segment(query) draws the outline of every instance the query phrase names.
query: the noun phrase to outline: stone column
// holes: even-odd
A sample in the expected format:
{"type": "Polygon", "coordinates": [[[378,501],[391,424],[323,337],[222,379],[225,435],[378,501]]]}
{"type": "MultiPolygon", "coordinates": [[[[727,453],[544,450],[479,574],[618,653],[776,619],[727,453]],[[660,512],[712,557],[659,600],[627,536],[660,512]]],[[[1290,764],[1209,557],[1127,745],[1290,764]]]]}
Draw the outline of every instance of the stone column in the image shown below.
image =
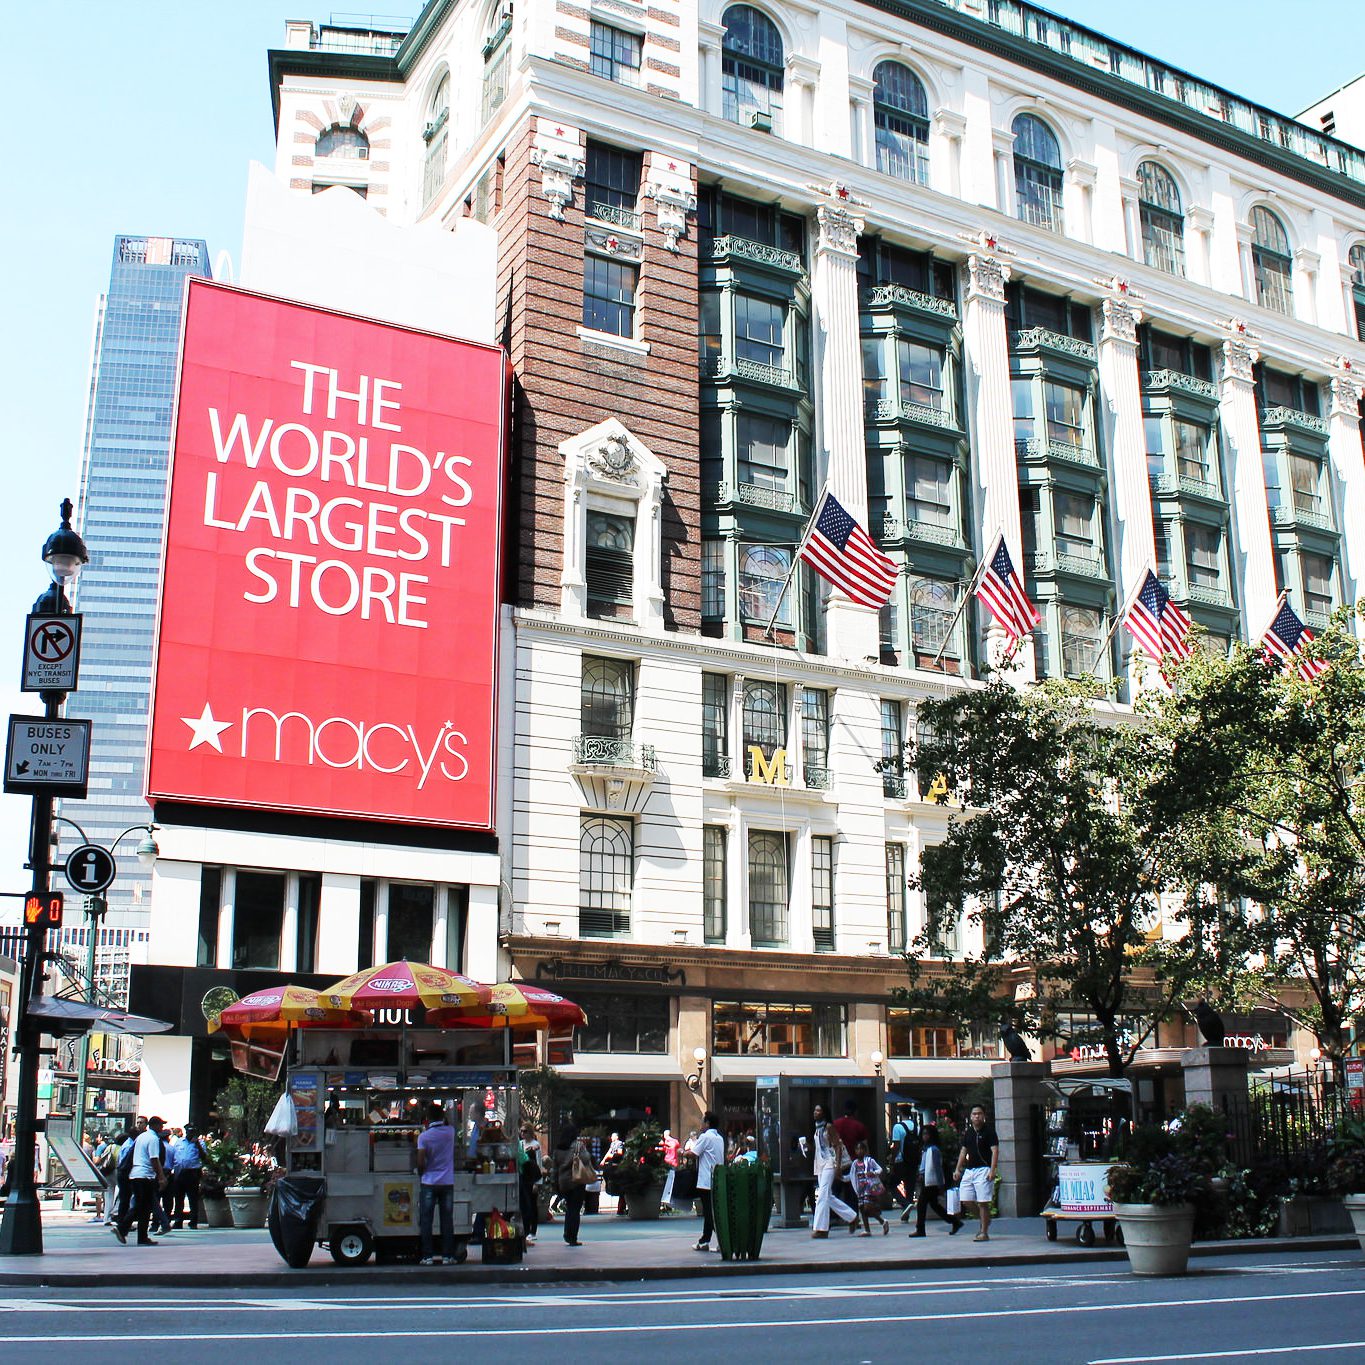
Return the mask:
{"type": "Polygon", "coordinates": [[[1255,338],[1243,320],[1234,318],[1226,324],[1226,337],[1222,344],[1221,418],[1237,545],[1234,575],[1243,585],[1244,624],[1248,632],[1259,631],[1268,623],[1278,595],[1252,371],[1259,354],[1254,345],[1255,338]]]}
{"type": "MultiPolygon", "coordinates": [[[[1156,561],[1150,488],[1148,479],[1137,351],[1137,326],[1142,316],[1128,282],[1116,277],[1110,283],[1110,294],[1102,302],[1103,323],[1098,353],[1101,404],[1099,415],[1110,472],[1116,529],[1113,564],[1117,588],[1116,610],[1121,611],[1156,561]]],[[[1137,686],[1130,669],[1138,660],[1137,652],[1129,648],[1130,686],[1137,686]]],[[[1144,677],[1155,671],[1143,668],[1144,677]]]]}
{"type": "Polygon", "coordinates": [[[1088,243],[1094,242],[1092,203],[1093,193],[1097,178],[1097,169],[1093,164],[1077,158],[1071,158],[1066,165],[1066,186],[1071,190],[1066,206],[1068,231],[1071,236],[1088,243]]]}
{"type": "MultiPolygon", "coordinates": [[[[1008,349],[1004,309],[1005,285],[1011,273],[998,240],[983,232],[975,239],[977,248],[968,258],[968,279],[963,320],[963,349],[968,427],[975,435],[974,454],[976,525],[976,546],[979,556],[989,552],[1002,529],[1017,572],[1024,573],[1013,424],[1008,349]]],[[[992,619],[987,625],[987,653],[992,664],[998,663],[1006,644],[1006,634],[992,619]]],[[[1035,678],[1031,651],[1024,649],[1011,676],[1026,682],[1035,678]]]]}
{"type": "Polygon", "coordinates": [[[1122,177],[1119,181],[1126,246],[1126,254],[1136,261],[1142,262],[1143,257],[1139,205],[1139,182],[1134,178],[1122,177]]]}
{"type": "Polygon", "coordinates": [[[700,109],[719,118],[722,111],[722,43],[725,31],[724,25],[701,20],[698,24],[698,44],[701,70],[698,100],[700,109]]]}
{"type": "Polygon", "coordinates": [[[962,198],[962,175],[961,166],[963,142],[968,122],[962,113],[946,108],[940,108],[934,112],[931,128],[929,173],[931,188],[955,198],[962,198]]]}
{"type": "Polygon", "coordinates": [[[1321,265],[1320,254],[1304,246],[1294,250],[1292,275],[1294,295],[1294,313],[1300,319],[1315,327],[1318,323],[1317,281],[1321,265]]]}
{"type": "Polygon", "coordinates": [[[820,71],[820,62],[798,54],[791,54],[787,57],[784,102],[780,124],[775,123],[773,132],[798,145],[809,147],[814,144],[814,106],[820,71]]]}
{"type": "MultiPolygon", "coordinates": [[[[868,518],[857,269],[859,236],[865,224],[853,210],[860,204],[842,183],[818,187],[827,198],[817,209],[818,232],[811,281],[817,403],[816,441],[824,469],[817,469],[817,484],[826,479],[831,493],[864,528],[868,518]]],[[[835,658],[858,660],[879,655],[877,611],[854,603],[836,589],[830,596],[828,618],[828,653],[835,658]]]]}
{"type": "MultiPolygon", "coordinates": [[[[1337,356],[1330,387],[1329,434],[1328,450],[1334,486],[1340,489],[1335,514],[1342,529],[1348,600],[1355,601],[1365,594],[1365,523],[1356,510],[1365,505],[1365,451],[1362,447],[1359,405],[1362,392],[1362,376],[1348,357],[1337,356]]],[[[1365,636],[1365,623],[1357,618],[1354,625],[1358,635],[1365,636]]]]}
{"type": "Polygon", "coordinates": [[[1050,1064],[1045,1062],[1002,1062],[991,1067],[994,1092],[993,1123],[1000,1140],[999,1175],[999,1212],[1002,1217],[1031,1217],[1041,1210],[1050,1192],[1040,1186],[1036,1173],[1041,1164],[1037,1146],[1040,1125],[1035,1121],[1033,1109],[1042,1106],[1044,1098],[1043,1082],[1051,1076],[1050,1064]]]}
{"type": "Polygon", "coordinates": [[[1213,214],[1205,206],[1192,206],[1185,212],[1185,223],[1187,230],[1185,236],[1187,275],[1194,282],[1207,285],[1211,285],[1212,275],[1210,239],[1213,228],[1213,214]]]}
{"type": "Polygon", "coordinates": [[[851,153],[853,162],[870,167],[876,167],[875,131],[872,114],[875,83],[868,77],[849,76],[848,81],[850,108],[851,153]]]}

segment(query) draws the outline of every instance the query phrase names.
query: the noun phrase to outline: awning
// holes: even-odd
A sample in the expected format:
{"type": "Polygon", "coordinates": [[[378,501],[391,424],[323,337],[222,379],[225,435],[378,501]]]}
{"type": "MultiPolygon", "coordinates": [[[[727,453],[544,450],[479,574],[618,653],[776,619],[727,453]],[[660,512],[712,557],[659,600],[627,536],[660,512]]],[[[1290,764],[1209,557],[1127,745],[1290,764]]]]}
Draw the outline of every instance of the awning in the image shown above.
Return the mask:
{"type": "Polygon", "coordinates": [[[55,1036],[77,1036],[92,1030],[140,1035],[168,1032],[172,1027],[171,1023],[145,1016],[58,997],[38,996],[30,1001],[27,1012],[41,1021],[44,1031],[55,1036]]]}

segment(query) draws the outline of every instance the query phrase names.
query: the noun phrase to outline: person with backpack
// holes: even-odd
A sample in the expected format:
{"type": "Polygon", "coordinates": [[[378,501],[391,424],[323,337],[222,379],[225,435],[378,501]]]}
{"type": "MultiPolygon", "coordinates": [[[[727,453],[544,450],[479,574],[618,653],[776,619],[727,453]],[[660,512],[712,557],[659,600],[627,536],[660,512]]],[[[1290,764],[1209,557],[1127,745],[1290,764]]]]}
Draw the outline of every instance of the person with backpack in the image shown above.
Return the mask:
{"type": "Polygon", "coordinates": [[[892,1180],[890,1186],[902,1211],[900,1221],[907,1222],[915,1207],[915,1185],[919,1139],[912,1117],[912,1112],[909,1108],[899,1110],[890,1134],[889,1149],[892,1180]]]}
{"type": "Polygon", "coordinates": [[[115,1226],[126,1208],[130,1207],[131,1195],[131,1175],[135,1140],[146,1128],[146,1118],[139,1116],[131,1127],[126,1128],[121,1137],[115,1173],[116,1196],[109,1221],[109,1226],[115,1226]]]}
{"type": "Polygon", "coordinates": [[[586,1186],[598,1179],[598,1173],[593,1166],[590,1153],[573,1125],[569,1124],[561,1130],[551,1157],[553,1174],[557,1190],[564,1198],[564,1241],[568,1246],[577,1247],[582,1245],[579,1239],[580,1221],[585,1199],[586,1186]]]}

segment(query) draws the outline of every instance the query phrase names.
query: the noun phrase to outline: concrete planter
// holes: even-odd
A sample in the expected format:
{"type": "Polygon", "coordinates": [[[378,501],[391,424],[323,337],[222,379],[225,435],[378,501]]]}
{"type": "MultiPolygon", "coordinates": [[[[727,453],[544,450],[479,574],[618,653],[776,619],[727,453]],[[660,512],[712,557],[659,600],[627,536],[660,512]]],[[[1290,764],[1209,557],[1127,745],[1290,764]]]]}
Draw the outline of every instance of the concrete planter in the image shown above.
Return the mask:
{"type": "Polygon", "coordinates": [[[1342,1204],[1345,1211],[1350,1218],[1353,1230],[1359,1241],[1363,1251],[1365,1251],[1365,1193],[1355,1193],[1343,1197],[1342,1204]]]}
{"type": "Polygon", "coordinates": [[[650,1184],[638,1189],[632,1190],[624,1196],[627,1202],[627,1215],[629,1219],[638,1221],[657,1220],[660,1216],[663,1182],[650,1184]]]}
{"type": "Polygon", "coordinates": [[[1146,1204],[1122,1204],[1116,1202],[1113,1207],[1121,1229],[1132,1272],[1138,1275],[1180,1275],[1186,1272],[1192,1238],[1194,1209],[1192,1205],[1161,1206],[1146,1204]]]}
{"type": "Polygon", "coordinates": [[[231,1207],[226,1197],[217,1198],[204,1195],[202,1202],[206,1225],[211,1228],[229,1228],[234,1226],[232,1211],[231,1207]]]}
{"type": "Polygon", "coordinates": [[[265,1228],[268,1204],[264,1190],[257,1187],[228,1187],[225,1192],[231,1209],[233,1226],[240,1228],[265,1228]]]}
{"type": "Polygon", "coordinates": [[[1299,1194],[1281,1200],[1279,1216],[1279,1235],[1285,1237],[1330,1235],[1351,1232],[1351,1221],[1342,1201],[1332,1197],[1299,1194]]]}

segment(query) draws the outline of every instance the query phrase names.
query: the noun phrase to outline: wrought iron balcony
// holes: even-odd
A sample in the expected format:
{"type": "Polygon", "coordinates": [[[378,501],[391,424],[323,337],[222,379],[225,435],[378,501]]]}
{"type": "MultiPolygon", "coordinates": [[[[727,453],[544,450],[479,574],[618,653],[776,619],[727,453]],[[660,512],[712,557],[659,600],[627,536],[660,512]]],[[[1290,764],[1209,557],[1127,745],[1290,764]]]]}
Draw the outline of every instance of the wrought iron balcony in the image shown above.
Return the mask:
{"type": "Polygon", "coordinates": [[[946,430],[956,430],[957,426],[953,414],[945,407],[938,407],[928,404],[898,400],[894,398],[870,398],[865,401],[865,416],[869,421],[883,423],[907,421],[946,430]]]}
{"type": "Polygon", "coordinates": [[[634,232],[640,232],[642,216],[639,211],[591,200],[586,204],[586,213],[588,217],[634,232]]]}
{"type": "Polygon", "coordinates": [[[1277,526],[1288,527],[1303,526],[1311,529],[1330,532],[1334,530],[1331,518],[1322,512],[1294,505],[1282,505],[1271,508],[1272,523],[1277,526]]]}
{"type": "Polygon", "coordinates": [[[719,263],[731,258],[773,268],[794,276],[802,276],[806,272],[799,254],[735,235],[727,235],[714,238],[709,249],[710,261],[719,263]]]}
{"type": "Polygon", "coordinates": [[[787,369],[744,358],[731,359],[723,356],[709,356],[702,359],[699,366],[702,377],[717,380],[738,379],[794,392],[800,387],[793,372],[787,369]]]}
{"type": "Polygon", "coordinates": [[[731,762],[729,754],[712,754],[703,756],[702,772],[704,777],[726,779],[731,776],[731,762]]]}
{"type": "Polygon", "coordinates": [[[1187,598],[1191,603],[1222,608],[1231,608],[1232,604],[1231,594],[1227,588],[1193,584],[1187,586],[1187,598]]]}
{"type": "Polygon", "coordinates": [[[584,766],[598,765],[634,769],[650,772],[656,771],[657,764],[654,746],[645,744],[635,745],[631,740],[592,735],[579,735],[574,738],[574,764],[584,766]]]}
{"type": "Polygon", "coordinates": [[[738,503],[791,513],[795,513],[802,510],[795,494],[750,483],[723,483],[703,487],[703,502],[713,506],[729,502],[738,503]]]}
{"type": "Polygon", "coordinates": [[[1091,468],[1099,468],[1099,458],[1094,450],[1068,442],[1038,438],[1027,438],[1015,440],[1016,455],[1026,459],[1037,460],[1059,460],[1091,468]]]}
{"type": "Polygon", "coordinates": [[[890,772],[882,772],[882,783],[884,796],[894,799],[906,799],[908,790],[907,779],[902,775],[890,772]]]}
{"type": "Polygon", "coordinates": [[[864,294],[865,305],[871,309],[893,307],[897,306],[925,314],[955,321],[958,315],[955,303],[950,300],[941,299],[897,284],[880,284],[867,289],[864,294]]]}
{"type": "Polygon", "coordinates": [[[1143,388],[1149,392],[1180,392],[1213,402],[1218,401],[1218,389],[1214,383],[1172,370],[1165,369],[1145,372],[1143,376],[1143,388]]]}
{"type": "Polygon", "coordinates": [[[1108,578],[1108,573],[1102,558],[1070,554],[1039,552],[1028,556],[1031,573],[1036,576],[1049,576],[1059,572],[1102,581],[1108,578]]]}
{"type": "Polygon", "coordinates": [[[1305,412],[1282,406],[1266,408],[1261,415],[1261,430],[1282,429],[1292,429],[1316,436],[1326,438],[1329,430],[1326,420],[1305,412]]]}
{"type": "Polygon", "coordinates": [[[1093,344],[1039,327],[1034,327],[1014,333],[1012,340],[1012,348],[1015,352],[1045,350],[1095,365],[1097,361],[1097,350],[1093,344]]]}
{"type": "Polygon", "coordinates": [[[812,764],[803,764],[803,771],[804,784],[807,789],[825,791],[830,789],[832,778],[832,774],[829,768],[812,764]]]}

